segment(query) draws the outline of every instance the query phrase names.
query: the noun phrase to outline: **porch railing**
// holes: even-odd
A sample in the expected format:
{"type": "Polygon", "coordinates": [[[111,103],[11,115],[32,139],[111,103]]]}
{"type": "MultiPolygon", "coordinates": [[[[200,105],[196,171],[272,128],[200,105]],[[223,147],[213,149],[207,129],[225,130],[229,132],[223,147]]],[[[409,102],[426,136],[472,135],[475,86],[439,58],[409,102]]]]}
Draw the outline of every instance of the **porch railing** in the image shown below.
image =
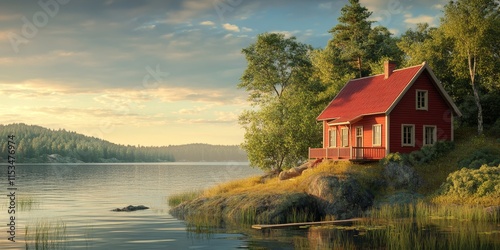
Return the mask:
{"type": "Polygon", "coordinates": [[[384,147],[341,147],[337,148],[309,148],[309,158],[312,159],[324,158],[325,159],[363,159],[374,160],[381,159],[385,157],[386,151],[384,147]]]}

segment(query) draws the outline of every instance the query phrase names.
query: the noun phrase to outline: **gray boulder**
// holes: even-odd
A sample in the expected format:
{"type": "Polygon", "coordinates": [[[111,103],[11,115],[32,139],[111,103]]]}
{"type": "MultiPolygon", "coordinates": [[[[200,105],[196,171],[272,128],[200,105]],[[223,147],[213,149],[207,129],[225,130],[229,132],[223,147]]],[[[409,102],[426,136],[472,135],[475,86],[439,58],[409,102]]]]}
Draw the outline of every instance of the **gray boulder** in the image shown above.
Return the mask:
{"type": "Polygon", "coordinates": [[[390,162],[384,166],[384,176],[388,185],[395,189],[404,189],[412,191],[416,190],[420,186],[422,181],[421,179],[413,168],[404,164],[400,164],[395,162],[390,162]]]}
{"type": "Polygon", "coordinates": [[[307,191],[307,193],[318,198],[319,202],[319,207],[324,214],[332,215],[336,217],[336,219],[346,219],[359,216],[368,208],[373,204],[374,196],[368,191],[352,176],[322,175],[314,176],[309,185],[307,191]]]}

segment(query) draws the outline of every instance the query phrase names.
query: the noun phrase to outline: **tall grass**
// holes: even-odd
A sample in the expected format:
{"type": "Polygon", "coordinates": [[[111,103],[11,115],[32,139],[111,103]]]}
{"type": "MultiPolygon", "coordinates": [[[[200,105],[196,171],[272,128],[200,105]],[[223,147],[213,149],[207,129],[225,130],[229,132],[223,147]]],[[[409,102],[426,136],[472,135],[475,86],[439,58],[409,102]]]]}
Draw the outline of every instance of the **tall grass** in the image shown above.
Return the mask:
{"type": "Polygon", "coordinates": [[[422,201],[413,204],[387,205],[382,206],[378,209],[374,209],[366,216],[366,220],[359,222],[359,226],[367,228],[373,228],[377,226],[378,230],[371,230],[367,231],[365,238],[373,244],[377,246],[392,249],[489,249],[500,244],[498,229],[496,225],[500,222],[500,219],[497,213],[488,213],[483,207],[475,206],[437,205],[422,201]]]}
{"type": "Polygon", "coordinates": [[[171,207],[177,206],[183,202],[192,200],[198,197],[202,194],[202,191],[188,191],[190,192],[185,192],[177,194],[170,195],[168,198],[168,205],[171,207]]]}
{"type": "Polygon", "coordinates": [[[33,196],[29,196],[29,195],[27,196],[19,196],[18,201],[17,199],[17,204],[19,211],[29,211],[34,208],[37,208],[39,205],[38,201],[37,203],[33,196]]]}
{"type": "Polygon", "coordinates": [[[67,235],[66,229],[66,225],[63,221],[59,220],[55,221],[48,221],[47,219],[43,219],[38,221],[31,225],[26,226],[25,231],[25,249],[33,249],[37,250],[41,249],[46,250],[51,249],[66,249],[67,235]]]}
{"type": "MultiPolygon", "coordinates": [[[[16,197],[16,207],[18,211],[29,211],[31,210],[39,207],[39,203],[33,196],[29,195],[20,195],[16,197]]],[[[8,208],[11,205],[9,204],[10,200],[6,200],[8,201],[6,203],[1,205],[1,208],[4,209],[8,208]]]]}

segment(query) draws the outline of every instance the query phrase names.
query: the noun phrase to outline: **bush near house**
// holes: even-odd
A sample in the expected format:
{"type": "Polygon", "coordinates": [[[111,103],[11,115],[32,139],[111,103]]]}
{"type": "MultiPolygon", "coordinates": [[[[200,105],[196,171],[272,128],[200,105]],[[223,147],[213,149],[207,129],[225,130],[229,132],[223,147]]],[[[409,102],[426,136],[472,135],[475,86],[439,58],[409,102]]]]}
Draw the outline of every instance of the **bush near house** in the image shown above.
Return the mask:
{"type": "Polygon", "coordinates": [[[449,203],[461,203],[464,201],[469,201],[469,203],[492,205],[497,204],[500,199],[500,165],[495,167],[484,165],[477,169],[473,169],[463,168],[450,174],[439,190],[438,195],[435,199],[437,201],[446,201],[449,203]]]}

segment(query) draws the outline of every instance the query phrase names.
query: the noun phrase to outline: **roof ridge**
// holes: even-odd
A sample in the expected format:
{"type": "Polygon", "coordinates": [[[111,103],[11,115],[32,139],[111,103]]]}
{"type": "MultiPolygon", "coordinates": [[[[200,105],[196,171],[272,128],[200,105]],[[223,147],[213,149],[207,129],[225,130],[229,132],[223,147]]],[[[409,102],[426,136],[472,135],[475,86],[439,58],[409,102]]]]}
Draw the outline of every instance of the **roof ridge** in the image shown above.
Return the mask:
{"type": "MultiPolygon", "coordinates": [[[[396,71],[406,70],[411,68],[420,67],[424,67],[426,63],[427,62],[423,62],[422,64],[411,66],[403,68],[393,70],[393,72],[396,71]]],[[[379,74],[368,76],[363,77],[359,78],[352,79],[349,81],[361,80],[374,77],[380,76],[385,74],[386,73],[383,73],[379,74]]]]}
{"type": "Polygon", "coordinates": [[[417,67],[424,67],[425,65],[425,61],[424,63],[417,65],[407,67],[393,70],[393,71],[397,71],[404,70],[417,67]]]}

